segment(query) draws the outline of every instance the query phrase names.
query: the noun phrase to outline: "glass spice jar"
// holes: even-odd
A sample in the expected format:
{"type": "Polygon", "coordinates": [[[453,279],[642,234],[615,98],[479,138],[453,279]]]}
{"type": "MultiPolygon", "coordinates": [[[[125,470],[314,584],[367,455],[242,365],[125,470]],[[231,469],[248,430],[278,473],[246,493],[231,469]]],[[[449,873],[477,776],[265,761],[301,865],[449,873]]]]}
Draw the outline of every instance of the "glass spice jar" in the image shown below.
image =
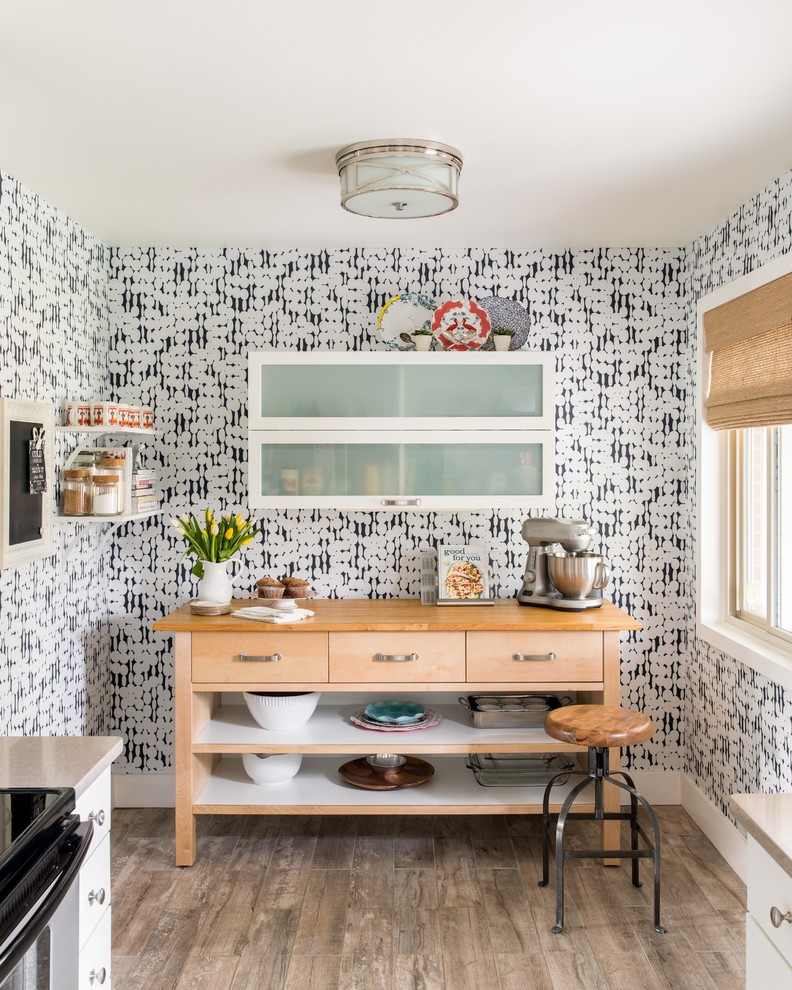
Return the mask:
{"type": "Polygon", "coordinates": [[[62,500],[62,511],[64,515],[89,515],[91,511],[91,471],[87,469],[72,469],[63,471],[62,500]]]}
{"type": "Polygon", "coordinates": [[[116,475],[102,475],[98,474],[94,476],[92,488],[92,507],[94,515],[111,516],[120,514],[120,477],[116,475]]]}

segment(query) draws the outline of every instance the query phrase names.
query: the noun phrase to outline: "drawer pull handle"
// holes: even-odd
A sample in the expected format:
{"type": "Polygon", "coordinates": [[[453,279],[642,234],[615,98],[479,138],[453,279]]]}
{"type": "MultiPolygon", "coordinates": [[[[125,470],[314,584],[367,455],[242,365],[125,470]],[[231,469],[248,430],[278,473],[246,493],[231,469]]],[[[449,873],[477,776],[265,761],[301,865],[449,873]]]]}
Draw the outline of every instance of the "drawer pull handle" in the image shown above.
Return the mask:
{"type": "Polygon", "coordinates": [[[105,983],[107,976],[107,972],[104,966],[96,970],[92,970],[89,975],[89,982],[92,987],[96,983],[101,985],[105,983]]]}
{"type": "Polygon", "coordinates": [[[792,911],[782,913],[778,907],[772,906],[770,912],[770,919],[771,923],[775,928],[779,928],[784,921],[792,923],[792,911]]]}
{"type": "Polygon", "coordinates": [[[104,810],[101,809],[97,812],[90,812],[88,816],[89,820],[96,823],[100,827],[104,825],[106,817],[104,810]]]}
{"type": "Polygon", "coordinates": [[[282,656],[279,652],[271,655],[248,655],[244,653],[239,653],[239,660],[242,662],[277,662],[281,660],[282,656]]]}
{"type": "Polygon", "coordinates": [[[414,498],[412,499],[382,499],[380,504],[387,506],[414,506],[421,505],[421,498],[414,498]]]}
{"type": "Polygon", "coordinates": [[[516,661],[552,661],[556,659],[556,654],[552,652],[543,655],[537,654],[523,654],[515,652],[511,657],[516,661]]]}
{"type": "Polygon", "coordinates": [[[380,652],[374,655],[374,661],[395,662],[404,662],[415,661],[419,659],[419,655],[414,652],[408,655],[386,655],[380,652]]]}
{"type": "Polygon", "coordinates": [[[106,897],[106,893],[104,888],[99,888],[97,891],[91,890],[88,895],[88,901],[91,906],[96,903],[100,906],[104,904],[106,897]]]}

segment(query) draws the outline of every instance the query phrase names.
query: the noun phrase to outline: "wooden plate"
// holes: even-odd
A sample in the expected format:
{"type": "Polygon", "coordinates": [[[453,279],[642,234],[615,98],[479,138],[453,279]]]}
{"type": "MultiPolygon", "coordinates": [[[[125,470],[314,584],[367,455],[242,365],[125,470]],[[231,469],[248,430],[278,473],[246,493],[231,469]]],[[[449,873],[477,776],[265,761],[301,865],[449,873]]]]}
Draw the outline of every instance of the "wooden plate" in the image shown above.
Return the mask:
{"type": "Polygon", "coordinates": [[[355,786],[367,789],[380,790],[396,789],[416,786],[429,780],[434,775],[434,768],[429,762],[407,755],[406,763],[396,770],[386,770],[376,769],[369,764],[365,757],[352,760],[339,767],[339,775],[347,782],[355,786]]]}

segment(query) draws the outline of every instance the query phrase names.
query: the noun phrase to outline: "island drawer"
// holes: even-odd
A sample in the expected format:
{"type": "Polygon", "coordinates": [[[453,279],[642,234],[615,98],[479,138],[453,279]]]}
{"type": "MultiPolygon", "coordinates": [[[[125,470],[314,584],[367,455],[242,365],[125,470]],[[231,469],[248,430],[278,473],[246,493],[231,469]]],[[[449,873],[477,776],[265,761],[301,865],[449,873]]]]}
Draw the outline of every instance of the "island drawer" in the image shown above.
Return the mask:
{"type": "Polygon", "coordinates": [[[601,682],[603,678],[603,638],[600,632],[467,632],[467,680],[471,682],[517,682],[521,683],[569,681],[586,682],[601,682]]]}
{"type": "Polygon", "coordinates": [[[274,631],[227,633],[210,633],[192,634],[192,682],[197,683],[230,683],[259,682],[263,684],[305,682],[328,682],[328,657],[327,632],[290,632],[274,631]]]}
{"type": "Polygon", "coordinates": [[[389,632],[329,633],[329,660],[330,678],[333,683],[410,683],[459,682],[465,680],[465,632],[389,632]]]}

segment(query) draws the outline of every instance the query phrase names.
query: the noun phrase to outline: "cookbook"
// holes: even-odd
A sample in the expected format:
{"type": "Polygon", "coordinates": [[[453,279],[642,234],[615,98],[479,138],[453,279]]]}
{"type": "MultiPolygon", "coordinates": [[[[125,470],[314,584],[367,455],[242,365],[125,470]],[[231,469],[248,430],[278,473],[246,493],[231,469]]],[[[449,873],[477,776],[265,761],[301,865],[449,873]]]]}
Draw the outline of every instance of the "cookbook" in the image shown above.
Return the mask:
{"type": "Polygon", "coordinates": [[[439,600],[470,601],[484,599],[489,597],[489,552],[487,547],[482,545],[439,545],[438,550],[438,596],[439,600]]]}

